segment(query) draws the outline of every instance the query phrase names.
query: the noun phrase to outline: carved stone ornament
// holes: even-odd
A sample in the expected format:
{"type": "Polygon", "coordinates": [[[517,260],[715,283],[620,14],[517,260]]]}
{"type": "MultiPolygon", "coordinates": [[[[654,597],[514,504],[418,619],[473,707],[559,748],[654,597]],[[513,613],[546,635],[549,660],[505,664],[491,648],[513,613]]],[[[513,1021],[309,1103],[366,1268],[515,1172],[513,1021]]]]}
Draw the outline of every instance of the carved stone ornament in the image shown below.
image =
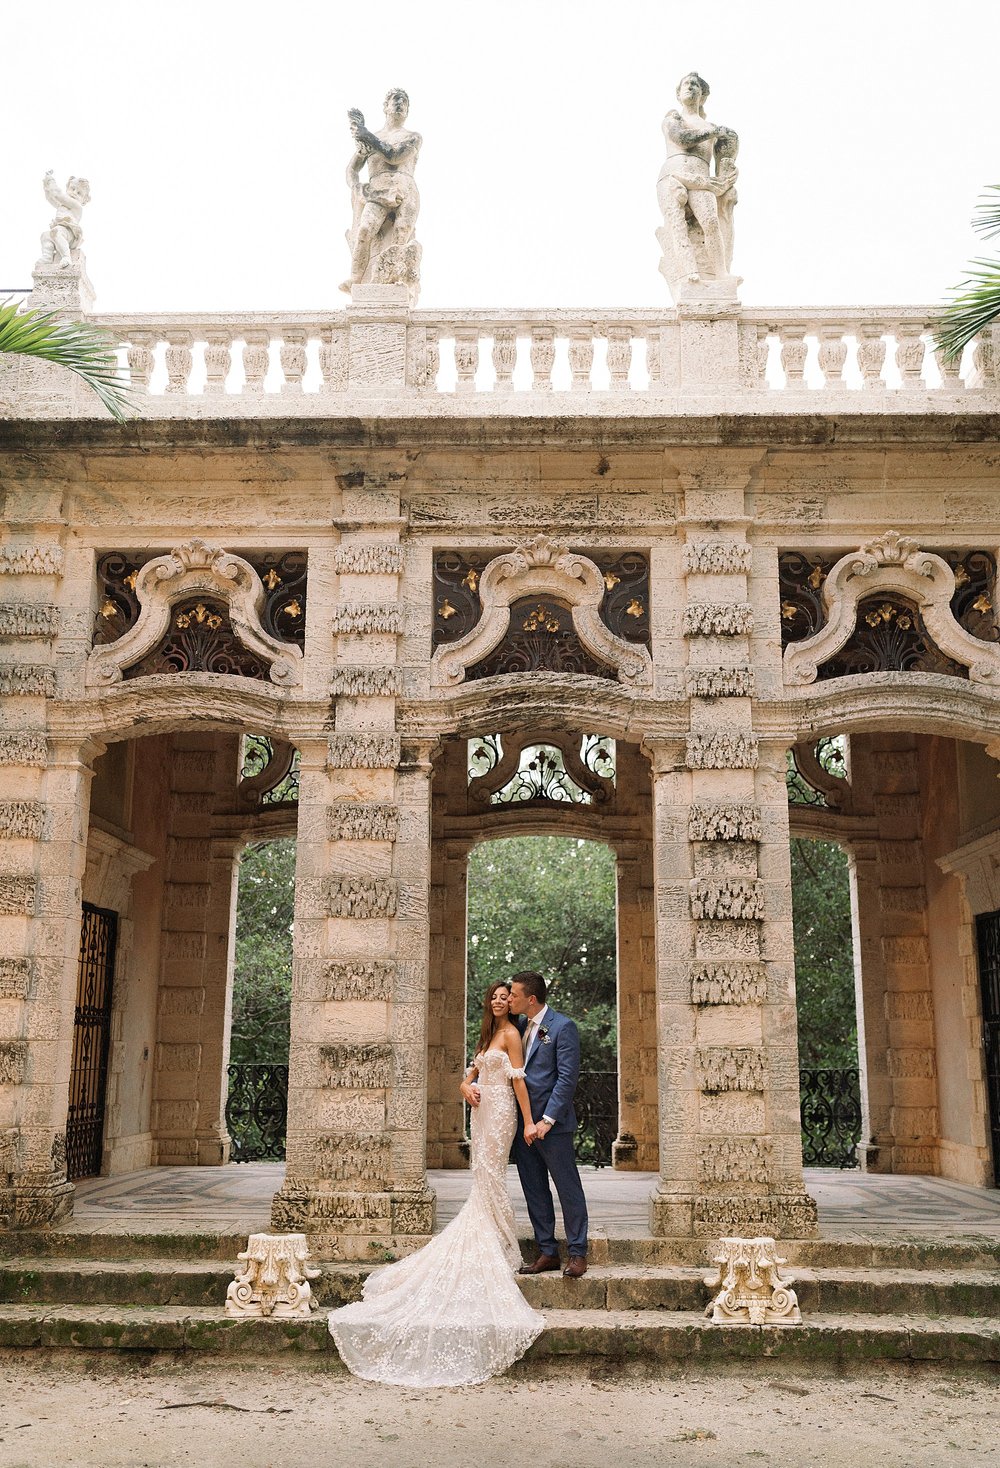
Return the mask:
{"type": "Polygon", "coordinates": [[[970,681],[1000,686],[1000,645],[971,636],[955,619],[950,606],[956,587],[954,571],[940,555],[918,549],[917,542],[891,530],[837,561],[823,582],[822,597],[827,622],[816,634],[787,646],[783,657],[785,684],[809,684],[816,680],[819,668],[847,644],[856,626],[858,604],[863,598],[894,592],[910,600],[918,609],[930,638],[941,652],[968,670],[970,681]]]}
{"type": "Polygon", "coordinates": [[[624,641],[611,632],[600,619],[599,611],[607,587],[596,563],[541,534],[520,544],[513,552],[494,558],[483,570],[478,586],[482,613],[474,629],[459,640],[436,650],[431,662],[431,682],[436,688],[461,683],[470,668],[492,653],[507,635],[513,603],[523,598],[550,597],[571,608],[573,626],[584,648],[597,661],[614,668],[621,683],[645,687],[652,683],[652,662],[645,647],[624,641]]]}
{"type": "Polygon", "coordinates": [[[236,1257],[245,1263],[227,1289],[225,1312],[230,1317],[259,1317],[292,1318],[307,1317],[316,1306],[309,1282],[322,1272],[309,1264],[306,1235],[298,1233],[275,1235],[260,1233],[249,1236],[247,1248],[236,1257]]]}
{"type": "Polygon", "coordinates": [[[225,602],[235,637],[269,668],[270,681],[285,687],[297,686],[301,680],[302,651],[296,646],[271,636],[260,621],[266,598],[265,588],[255,569],[241,557],[196,538],[144,564],[136,576],[135,593],[141,608],[137,623],[115,641],[95,648],[88,659],[86,678],[88,686],[107,686],[121,681],[126,670],[141,661],[156,648],[169,629],[173,606],[186,599],[202,596],[225,602]]]}
{"type": "Polygon", "coordinates": [[[716,1293],[705,1313],[715,1325],[789,1325],[802,1324],[796,1293],[789,1287],[794,1281],[792,1276],[781,1274],[780,1267],[787,1261],[776,1254],[775,1239],[768,1237],[745,1239],[731,1237],[720,1239],[720,1252],[712,1258],[717,1271],[705,1277],[705,1285],[716,1293]]]}

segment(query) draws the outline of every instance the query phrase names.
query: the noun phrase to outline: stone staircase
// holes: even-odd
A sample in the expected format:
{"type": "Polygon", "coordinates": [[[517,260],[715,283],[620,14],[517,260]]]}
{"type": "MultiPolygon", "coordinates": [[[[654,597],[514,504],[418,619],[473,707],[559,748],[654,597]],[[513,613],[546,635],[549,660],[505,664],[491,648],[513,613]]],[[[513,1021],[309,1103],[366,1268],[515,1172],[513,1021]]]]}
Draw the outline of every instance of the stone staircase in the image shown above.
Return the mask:
{"type": "MultiPolygon", "coordinates": [[[[801,1242],[785,1246],[805,1322],[800,1327],[720,1328],[705,1321],[707,1261],[705,1241],[598,1238],[588,1275],[575,1282],[554,1274],[523,1280],[524,1295],[547,1316],[547,1329],[531,1349],[523,1369],[670,1369],[669,1363],[687,1359],[819,1361],[837,1364],[870,1360],[1000,1363],[1000,1241],[991,1238],[944,1242],[847,1240],[801,1242]]],[[[0,1349],[69,1348],[114,1351],[178,1351],[259,1355],[290,1351],[308,1353],[336,1370],[340,1366],[325,1324],[325,1309],[359,1297],[366,1265],[325,1264],[312,1289],[320,1307],[310,1320],[229,1320],[221,1308],[243,1238],[222,1234],[140,1236],[56,1233],[17,1236],[18,1254],[0,1258],[0,1349]]],[[[14,1246],[15,1235],[0,1239],[0,1253],[14,1246]]]]}

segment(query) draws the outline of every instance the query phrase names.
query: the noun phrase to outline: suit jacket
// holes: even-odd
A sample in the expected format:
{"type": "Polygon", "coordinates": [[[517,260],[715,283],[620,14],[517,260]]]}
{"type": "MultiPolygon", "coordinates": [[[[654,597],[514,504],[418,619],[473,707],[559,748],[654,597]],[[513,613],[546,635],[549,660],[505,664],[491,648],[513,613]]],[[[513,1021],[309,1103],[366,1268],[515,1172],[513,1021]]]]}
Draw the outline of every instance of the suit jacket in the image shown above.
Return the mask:
{"type": "MultiPolygon", "coordinates": [[[[525,1079],[533,1120],[540,1121],[545,1114],[553,1119],[552,1132],[574,1132],[578,1125],[573,1103],[580,1069],[580,1043],[576,1023],[569,1017],[549,1008],[543,1020],[544,1034],[537,1032],[525,1069],[525,1079]]],[[[519,1015],[518,1027],[523,1039],[528,1018],[519,1015]]]]}

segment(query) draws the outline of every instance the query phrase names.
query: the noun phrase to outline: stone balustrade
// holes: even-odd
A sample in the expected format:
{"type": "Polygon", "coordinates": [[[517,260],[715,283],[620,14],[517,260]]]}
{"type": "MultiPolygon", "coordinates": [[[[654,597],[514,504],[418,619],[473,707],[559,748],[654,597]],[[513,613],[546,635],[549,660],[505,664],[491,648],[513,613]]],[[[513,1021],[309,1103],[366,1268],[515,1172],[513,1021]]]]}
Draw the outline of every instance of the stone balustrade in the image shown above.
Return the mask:
{"type": "MultiPolygon", "coordinates": [[[[914,308],[727,309],[713,315],[653,308],[605,311],[408,310],[389,305],[321,312],[130,315],[95,315],[117,338],[144,417],[328,415],[338,395],[373,395],[401,401],[407,413],[448,412],[491,411],[542,411],[558,395],[563,413],[585,397],[587,414],[653,413],[715,410],[721,398],[739,398],[741,411],[787,411],[818,410],[830,394],[828,411],[915,411],[915,403],[952,412],[995,407],[1000,359],[997,327],[953,365],[944,363],[931,338],[933,310],[914,308]]],[[[20,389],[10,405],[30,416],[56,416],[37,391],[20,389]]],[[[90,416],[95,410],[91,399],[77,394],[70,415],[90,416]]]]}

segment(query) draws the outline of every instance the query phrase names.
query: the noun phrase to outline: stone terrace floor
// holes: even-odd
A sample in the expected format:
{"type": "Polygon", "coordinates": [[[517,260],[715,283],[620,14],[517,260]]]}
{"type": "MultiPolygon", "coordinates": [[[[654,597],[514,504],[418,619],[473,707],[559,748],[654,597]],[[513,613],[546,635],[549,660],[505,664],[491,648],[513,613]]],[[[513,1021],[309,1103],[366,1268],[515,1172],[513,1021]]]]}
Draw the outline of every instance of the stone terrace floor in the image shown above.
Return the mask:
{"type": "MultiPolygon", "coordinates": [[[[282,1181],[284,1164],[253,1163],[214,1168],[161,1167],[113,1177],[83,1180],[77,1184],[74,1217],[59,1230],[83,1233],[245,1233],[268,1230],[271,1197],[282,1181]]],[[[1000,1237],[1000,1190],[979,1188],[932,1177],[864,1175],[860,1173],[806,1169],[806,1187],[818,1202],[822,1238],[916,1235],[940,1239],[985,1234],[1000,1237]]],[[[593,1231],[613,1237],[639,1238],[648,1236],[647,1202],[656,1175],[587,1168],[583,1172],[593,1231]]],[[[455,1215],[468,1193],[471,1179],[467,1171],[430,1171],[428,1180],[438,1196],[438,1228],[443,1227],[455,1215]]],[[[520,1231],[530,1232],[514,1168],[509,1169],[509,1189],[520,1231]]]]}

